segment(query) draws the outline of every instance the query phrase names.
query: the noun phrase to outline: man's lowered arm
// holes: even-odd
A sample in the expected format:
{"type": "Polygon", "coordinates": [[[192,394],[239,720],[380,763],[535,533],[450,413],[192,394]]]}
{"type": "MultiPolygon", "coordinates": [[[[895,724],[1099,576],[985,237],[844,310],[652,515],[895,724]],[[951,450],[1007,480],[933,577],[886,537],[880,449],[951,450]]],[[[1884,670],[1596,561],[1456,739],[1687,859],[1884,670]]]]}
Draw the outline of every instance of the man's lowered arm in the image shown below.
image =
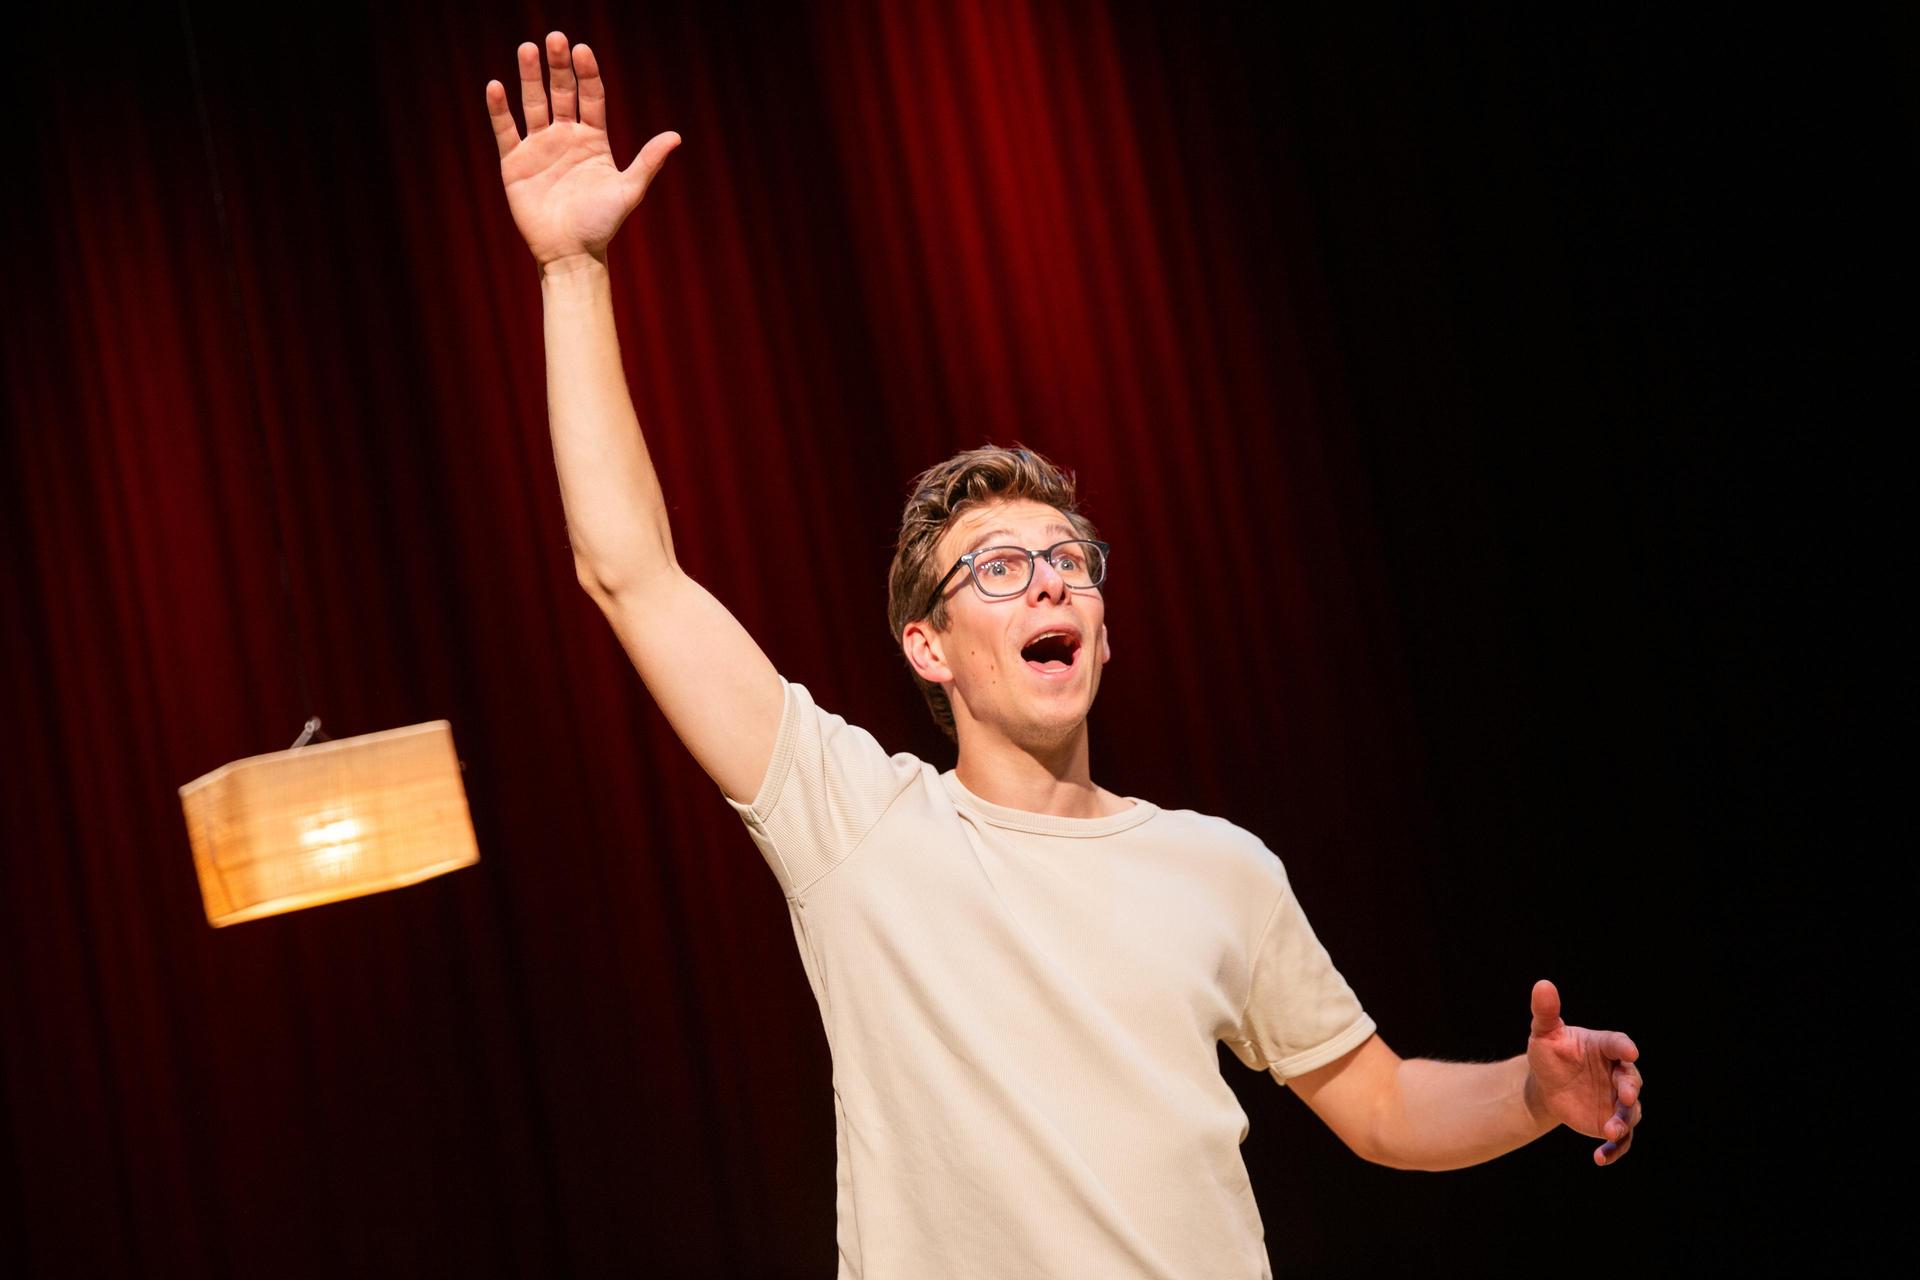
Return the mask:
{"type": "Polygon", "coordinates": [[[1552,983],[1541,980],[1532,993],[1533,1020],[1526,1054],[1499,1063],[1456,1063],[1400,1058],[1376,1034],[1339,1060],[1287,1082],[1354,1152],[1373,1162],[1402,1169],[1445,1170],[1480,1163],[1522,1146],[1563,1123],[1588,1136],[1606,1139],[1593,1155],[1597,1165],[1613,1164],[1627,1152],[1641,1115],[1638,1049],[1624,1033],[1570,1027],[1561,1020],[1558,994],[1552,983]]]}

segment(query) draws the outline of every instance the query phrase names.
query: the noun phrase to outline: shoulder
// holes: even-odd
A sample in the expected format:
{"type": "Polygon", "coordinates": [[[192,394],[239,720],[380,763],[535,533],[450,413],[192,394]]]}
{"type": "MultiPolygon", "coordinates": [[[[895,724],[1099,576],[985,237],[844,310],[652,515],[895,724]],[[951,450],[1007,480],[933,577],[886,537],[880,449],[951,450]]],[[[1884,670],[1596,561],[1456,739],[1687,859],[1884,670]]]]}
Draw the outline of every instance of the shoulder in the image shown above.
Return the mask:
{"type": "Polygon", "coordinates": [[[1195,810],[1164,808],[1159,809],[1158,819],[1166,824],[1168,831],[1189,839],[1206,843],[1250,857],[1277,861],[1276,857],[1256,834],[1227,819],[1195,810]]]}
{"type": "Polygon", "coordinates": [[[1249,891],[1265,890],[1269,896],[1286,886],[1286,876],[1280,859],[1259,836],[1227,819],[1189,809],[1160,809],[1151,825],[1160,829],[1156,835],[1179,847],[1183,855],[1196,858],[1244,883],[1249,891]]]}
{"type": "Polygon", "coordinates": [[[746,817],[764,820],[790,795],[812,796],[836,809],[878,810],[928,767],[911,753],[888,753],[867,730],[818,705],[806,686],[783,677],[785,704],[772,756],[763,783],[750,804],[729,801],[746,817]]]}
{"type": "Polygon", "coordinates": [[[822,737],[828,739],[851,738],[858,747],[903,767],[919,768],[924,762],[908,752],[887,752],[869,731],[839,714],[820,705],[805,685],[782,676],[786,700],[785,716],[799,727],[810,723],[822,737]]]}

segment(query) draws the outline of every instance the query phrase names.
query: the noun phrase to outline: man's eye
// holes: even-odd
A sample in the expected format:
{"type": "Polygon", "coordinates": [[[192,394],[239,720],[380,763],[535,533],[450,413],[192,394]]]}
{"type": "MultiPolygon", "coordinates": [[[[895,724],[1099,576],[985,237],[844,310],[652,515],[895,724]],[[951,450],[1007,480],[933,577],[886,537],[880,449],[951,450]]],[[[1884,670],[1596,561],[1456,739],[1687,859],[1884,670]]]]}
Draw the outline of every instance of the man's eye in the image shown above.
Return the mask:
{"type": "Polygon", "coordinates": [[[1060,553],[1055,559],[1056,569],[1062,572],[1069,572],[1078,567],[1078,558],[1070,553],[1060,553]]]}
{"type": "Polygon", "coordinates": [[[984,562],[980,567],[981,572],[988,576],[1003,577],[1011,572],[1010,566],[1004,558],[996,558],[984,562]]]}

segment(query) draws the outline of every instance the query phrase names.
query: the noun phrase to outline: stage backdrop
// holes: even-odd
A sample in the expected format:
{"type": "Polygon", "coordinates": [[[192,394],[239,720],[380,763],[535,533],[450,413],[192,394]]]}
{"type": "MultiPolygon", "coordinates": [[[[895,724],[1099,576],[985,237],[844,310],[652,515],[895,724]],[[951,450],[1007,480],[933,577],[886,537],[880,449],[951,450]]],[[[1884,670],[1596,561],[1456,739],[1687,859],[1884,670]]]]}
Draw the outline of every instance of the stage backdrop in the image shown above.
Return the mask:
{"type": "MultiPolygon", "coordinates": [[[[1492,1059],[1522,1048],[1532,980],[1557,979],[1571,1020],[1632,1031],[1648,1054],[1649,1127],[1624,1165],[1601,1172],[1565,1133],[1493,1166],[1433,1179],[1356,1161],[1286,1092],[1223,1057],[1253,1123],[1245,1151],[1280,1268],[1573,1266],[1718,1253],[1730,1221],[1782,1249],[1807,1234],[1732,1175],[1768,1149],[1760,1113],[1731,1114],[1729,1044],[1702,1007],[1755,974],[1779,833],[1797,816],[1776,595],[1819,574],[1752,550],[1779,528],[1754,464],[1791,451],[1727,322],[1754,301],[1745,252],[1786,224],[1750,196],[1771,158],[1865,198],[1873,184],[1777,110],[1754,119],[1764,69],[1704,59],[1718,33],[1595,16],[1592,28],[1255,21],[1255,6],[1136,8],[1077,3],[311,7],[233,21],[191,0],[126,15],[63,7],[15,51],[8,187],[0,666],[9,744],[0,811],[0,1270],[11,1275],[828,1275],[834,1264],[830,1060],[775,884],[717,791],[676,743],[575,577],[546,435],[539,288],[502,198],[482,86],[513,75],[515,45],[557,26],[599,52],[620,159],[665,128],[685,138],[611,252],[625,362],[686,567],[736,613],[784,673],[894,749],[951,764],[884,626],[885,569],[908,478],[959,448],[1023,441],[1073,468],[1115,556],[1108,595],[1115,657],[1093,719],[1095,776],[1112,790],[1229,817],[1277,851],[1336,959],[1399,1052],[1492,1059]],[[286,747],[311,713],[335,736],[451,719],[483,857],[477,868],[395,893],[216,931],[203,920],[175,787],[232,758],[286,747]]],[[[1837,59],[1797,65],[1876,120],[1884,77],[1837,59]]]]}

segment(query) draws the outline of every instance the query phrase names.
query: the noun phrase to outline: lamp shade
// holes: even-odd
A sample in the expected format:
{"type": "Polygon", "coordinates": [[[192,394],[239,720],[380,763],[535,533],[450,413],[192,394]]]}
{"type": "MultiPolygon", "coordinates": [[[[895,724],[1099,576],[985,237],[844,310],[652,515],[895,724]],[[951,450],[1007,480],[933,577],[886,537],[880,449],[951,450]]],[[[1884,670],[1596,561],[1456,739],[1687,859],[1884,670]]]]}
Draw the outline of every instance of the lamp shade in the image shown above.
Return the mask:
{"type": "Polygon", "coordinates": [[[215,927],[399,887],[478,862],[478,853],[449,721],[435,721],[233,761],[179,788],[208,919],[215,927]]]}

